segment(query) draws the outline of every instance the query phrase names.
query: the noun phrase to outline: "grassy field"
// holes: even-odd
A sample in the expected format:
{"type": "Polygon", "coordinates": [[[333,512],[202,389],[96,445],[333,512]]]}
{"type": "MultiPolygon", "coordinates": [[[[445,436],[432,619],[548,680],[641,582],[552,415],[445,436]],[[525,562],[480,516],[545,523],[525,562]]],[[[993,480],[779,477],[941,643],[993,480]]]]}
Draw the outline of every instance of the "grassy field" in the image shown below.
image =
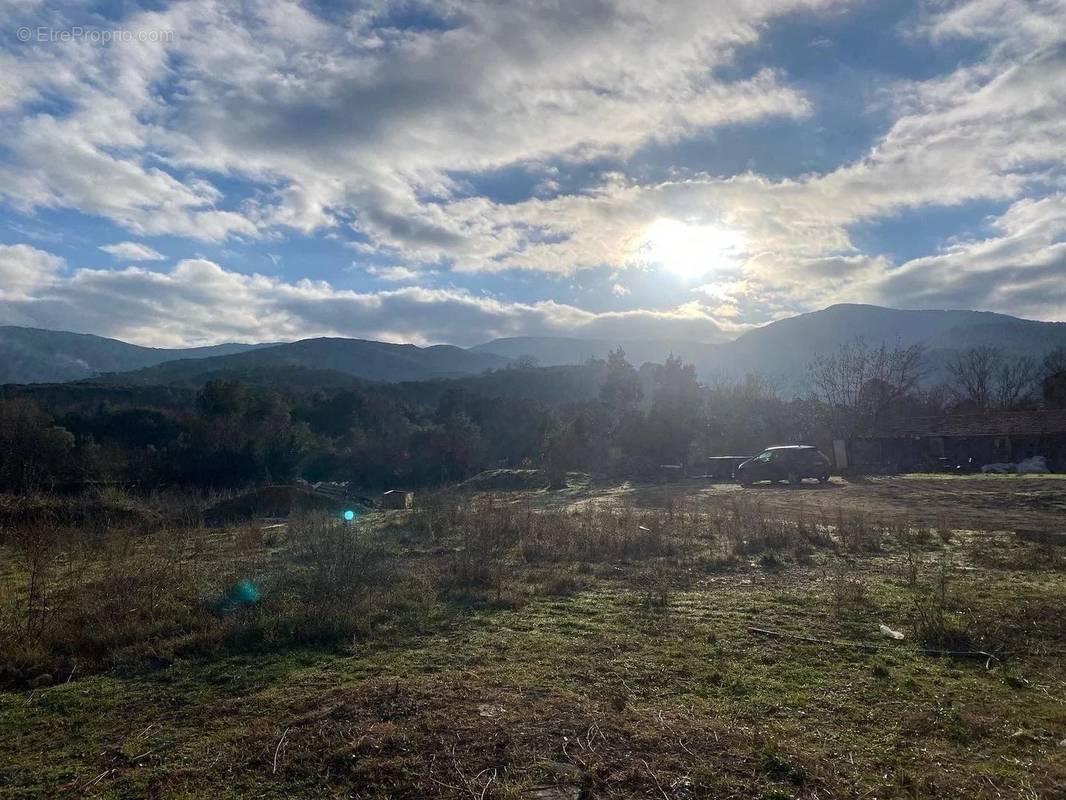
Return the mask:
{"type": "Polygon", "coordinates": [[[310,515],[281,526],[197,527],[193,511],[159,502],[146,512],[88,525],[31,516],[4,529],[0,591],[0,731],[0,797],[187,797],[722,798],[1063,797],[1066,786],[1066,556],[1056,548],[1018,541],[1011,528],[1062,525],[1066,481],[984,476],[972,479],[897,478],[797,489],[686,484],[422,497],[415,511],[366,514],[350,527],[310,515]],[[899,642],[880,633],[882,623],[905,634],[899,642]]]}

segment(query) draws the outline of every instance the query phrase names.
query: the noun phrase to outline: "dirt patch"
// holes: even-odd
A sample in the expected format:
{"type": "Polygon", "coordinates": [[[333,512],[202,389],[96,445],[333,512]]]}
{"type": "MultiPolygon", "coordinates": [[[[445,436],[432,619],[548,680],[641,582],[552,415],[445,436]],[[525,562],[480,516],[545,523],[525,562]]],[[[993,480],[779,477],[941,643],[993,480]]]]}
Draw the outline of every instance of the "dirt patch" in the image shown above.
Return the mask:
{"type": "Polygon", "coordinates": [[[925,525],[944,523],[954,529],[1006,530],[1018,528],[1061,528],[1066,517],[1066,480],[1032,477],[998,476],[966,478],[878,478],[856,483],[840,482],[833,491],[803,491],[793,494],[786,488],[769,487],[758,492],[761,498],[783,510],[801,507],[830,514],[839,508],[847,512],[860,512],[875,518],[906,518],[925,525]]]}
{"type": "Polygon", "coordinates": [[[528,491],[548,488],[549,482],[543,470],[503,469],[483,471],[462,482],[458,488],[465,490],[482,492],[493,491],[528,491]]]}
{"type": "Polygon", "coordinates": [[[841,514],[861,514],[873,521],[906,519],[921,525],[945,525],[953,529],[1004,531],[1022,528],[1053,531],[1066,529],[1066,481],[1058,477],[1025,476],[923,477],[899,477],[871,478],[850,482],[835,477],[827,485],[808,482],[796,487],[783,484],[758,484],[745,488],[735,484],[708,484],[702,481],[690,481],[668,486],[628,485],[600,493],[595,503],[631,503],[640,507],[661,508],[672,504],[693,502],[714,505],[728,504],[740,493],[759,502],[767,509],[787,516],[806,515],[830,520],[841,514]]]}
{"type": "Polygon", "coordinates": [[[805,764],[745,726],[700,715],[671,712],[648,713],[621,707],[620,700],[596,702],[558,690],[487,685],[472,679],[432,678],[407,680],[376,679],[316,701],[313,706],[293,708],[294,718],[283,730],[254,730],[245,744],[250,757],[238,770],[273,772],[275,756],[287,780],[323,782],[354,797],[659,797],[733,796],[732,787],[804,786],[810,792],[823,793],[838,782],[833,774],[815,763],[805,764]],[[766,772],[767,752],[781,769],[766,772]]]}
{"type": "Polygon", "coordinates": [[[219,503],[206,511],[204,515],[205,522],[210,525],[228,524],[258,518],[272,518],[287,517],[294,513],[316,511],[331,513],[338,513],[343,510],[343,502],[317,494],[295,486],[276,485],[264,487],[250,491],[219,503]]]}

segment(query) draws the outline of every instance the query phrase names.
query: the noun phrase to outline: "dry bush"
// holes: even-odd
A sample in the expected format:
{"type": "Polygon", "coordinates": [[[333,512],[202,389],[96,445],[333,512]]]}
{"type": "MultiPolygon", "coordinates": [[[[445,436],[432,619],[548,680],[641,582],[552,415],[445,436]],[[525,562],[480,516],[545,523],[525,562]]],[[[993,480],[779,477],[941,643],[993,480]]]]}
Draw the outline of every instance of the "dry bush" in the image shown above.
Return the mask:
{"type": "Polygon", "coordinates": [[[29,678],[32,674],[95,665],[107,665],[123,659],[124,651],[135,651],[139,656],[151,657],[153,643],[197,626],[197,584],[193,563],[184,557],[180,533],[148,537],[130,530],[118,533],[38,524],[16,528],[7,535],[7,545],[15,554],[15,575],[9,580],[0,617],[0,648],[9,671],[29,678]]]}
{"type": "Polygon", "coordinates": [[[869,553],[882,551],[885,530],[884,526],[871,522],[865,514],[859,513],[846,514],[841,508],[838,512],[835,524],[835,533],[842,547],[846,552],[869,553]]]}
{"type": "Polygon", "coordinates": [[[671,571],[667,565],[660,562],[655,562],[642,567],[630,578],[631,584],[639,599],[640,603],[644,608],[664,610],[669,607],[669,596],[671,589],[671,571]]]}
{"type": "Polygon", "coordinates": [[[838,614],[855,609],[864,605],[868,602],[868,598],[865,584],[855,575],[841,567],[833,572],[830,579],[830,584],[834,607],[838,614]]]}
{"type": "Polygon", "coordinates": [[[347,525],[323,514],[307,514],[291,519],[288,529],[288,550],[263,570],[257,588],[262,594],[242,618],[239,613],[229,637],[247,645],[259,640],[266,644],[290,642],[337,642],[368,634],[372,626],[375,601],[385,598],[393,572],[383,550],[357,526],[347,525]]]}
{"type": "Polygon", "coordinates": [[[14,554],[14,568],[0,586],[0,679],[19,686],[35,677],[139,663],[165,663],[180,655],[289,642],[337,642],[367,633],[397,598],[417,608],[381,548],[350,527],[321,516],[293,519],[287,548],[274,552],[264,545],[263,531],[251,525],[220,533],[199,528],[91,530],[40,524],[19,527],[5,532],[5,547],[14,554]]]}

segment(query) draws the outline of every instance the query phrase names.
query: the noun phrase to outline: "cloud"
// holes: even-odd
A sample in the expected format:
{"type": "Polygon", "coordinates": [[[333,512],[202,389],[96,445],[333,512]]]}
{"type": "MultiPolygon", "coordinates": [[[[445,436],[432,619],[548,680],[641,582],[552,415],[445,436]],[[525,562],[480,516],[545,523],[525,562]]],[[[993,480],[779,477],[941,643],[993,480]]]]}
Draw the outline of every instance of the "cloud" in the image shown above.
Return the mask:
{"type": "Polygon", "coordinates": [[[915,259],[874,279],[870,291],[880,301],[902,306],[926,308],[947,306],[996,310],[1047,319],[1060,319],[1066,316],[1066,207],[1066,194],[1058,194],[1038,200],[1027,199],[1016,202],[990,225],[999,235],[955,243],[939,254],[915,259]]]}
{"type": "MultiPolygon", "coordinates": [[[[1057,241],[1010,232],[1017,216],[1003,221],[1002,235],[896,266],[884,254],[864,252],[852,239],[855,225],[912,210],[993,199],[1020,209],[1059,196],[1066,183],[1066,1],[981,0],[924,6],[904,33],[915,48],[969,40],[975,52],[946,74],[883,85],[867,101],[887,117],[882,132],[863,155],[823,171],[774,180],[754,172],[710,174],[689,163],[676,170],[641,170],[640,153],[698,139],[718,128],[777,120],[826,124],[811,96],[771,63],[747,70],[737,55],[758,42],[766,27],[791,15],[843,10],[834,0],[775,0],[707,5],[699,0],[533,2],[376,2],[325,17],[296,2],[234,4],[191,0],[123,17],[122,28],[175,31],[170,41],[26,44],[0,54],[0,132],[6,144],[0,165],[0,196],[21,212],[69,207],[110,220],[135,236],[174,235],[207,242],[274,238],[325,231],[359,250],[407,266],[374,268],[378,278],[413,284],[426,269],[471,273],[519,270],[570,275],[581,270],[631,267],[645,231],[662,218],[735,232],[746,244],[736,263],[713,265],[714,305],[737,325],[842,299],[896,298],[897,302],[991,303],[1044,316],[1062,307],[1035,264],[1057,264],[1057,241]],[[477,177],[510,170],[531,176],[528,195],[502,201],[477,190],[477,177]],[[994,270],[982,247],[1007,260],[994,270]],[[397,16],[423,23],[401,28],[397,16]]],[[[188,294],[183,265],[168,273],[81,271],[47,290],[51,309],[67,292],[154,285],[172,304],[188,294]]],[[[527,327],[567,318],[567,325],[614,325],[602,314],[581,322],[571,306],[504,304],[483,319],[492,331],[519,317],[527,327]]],[[[367,320],[376,301],[410,309],[418,286],[362,297],[367,320]]],[[[44,9],[11,7],[0,12],[6,25],[35,24],[44,9]]],[[[319,317],[305,311],[270,324],[318,331],[319,317]]],[[[469,313],[488,301],[452,293],[437,299],[469,313]]],[[[279,282],[256,292],[315,296],[313,290],[279,282]]],[[[668,322],[701,324],[705,309],[690,318],[676,305],[668,322]]],[[[259,330],[254,324],[215,322],[222,334],[259,330]]],[[[341,307],[356,302],[330,287],[321,300],[341,307]]],[[[217,337],[208,328],[167,323],[203,340],[217,337]]],[[[57,25],[78,14],[59,7],[46,12],[57,25]]],[[[407,335],[382,321],[375,330],[407,335]]],[[[188,309],[215,306],[205,297],[188,309]]],[[[229,277],[215,288],[235,291],[229,277]]],[[[411,335],[434,336],[428,325],[411,335]]]]}
{"type": "Polygon", "coordinates": [[[396,266],[374,267],[372,266],[365,269],[367,273],[382,280],[394,282],[411,282],[416,281],[423,277],[423,273],[401,266],[396,266]]]}
{"type": "Polygon", "coordinates": [[[1066,4],[1061,0],[972,0],[948,8],[944,13],[932,16],[920,30],[936,42],[951,38],[984,39],[999,43],[1006,52],[1023,52],[1060,43],[1066,38],[1066,4]]]}
{"type": "MultiPolygon", "coordinates": [[[[273,277],[232,272],[208,260],[194,259],[180,261],[170,271],[151,271],[133,266],[120,269],[78,269],[65,278],[53,276],[62,261],[39,250],[28,254],[17,248],[12,257],[50,268],[48,279],[32,284],[37,289],[32,299],[23,294],[2,298],[0,314],[42,327],[92,332],[153,346],[173,346],[231,341],[273,341],[332,335],[426,344],[447,343],[470,345],[495,337],[523,335],[575,335],[625,339],[644,337],[714,341],[722,338],[712,314],[701,303],[688,303],[671,309],[594,313],[556,302],[511,303],[454,289],[430,289],[414,286],[379,292],[357,292],[337,289],[323,281],[286,282],[273,277]]],[[[0,253],[0,274],[7,276],[8,253],[0,253]]]]}
{"type": "Polygon", "coordinates": [[[119,259],[136,262],[165,260],[164,256],[152,248],[140,243],[127,241],[113,244],[100,246],[99,249],[119,259]]]}
{"type": "Polygon", "coordinates": [[[22,244],[16,245],[0,245],[0,302],[25,299],[36,290],[52,283],[65,263],[63,259],[50,253],[22,244]]]}
{"type": "MultiPolygon", "coordinates": [[[[12,112],[1,130],[13,146],[0,175],[7,200],[21,208],[72,208],[107,218],[140,235],[169,233],[205,240],[261,235],[271,227],[290,227],[302,232],[348,223],[377,243],[432,260],[466,256],[467,231],[453,227],[457,217],[435,209],[456,194],[453,174],[561,159],[575,161],[630,154],[647,143],[675,141],[707,129],[773,117],[801,117],[810,112],[808,101],[770,69],[730,81],[718,77],[715,68],[730,64],[736,49],[756,41],[765,21],[794,10],[830,6],[835,0],[768,0],[747,4],[722,4],[711,14],[699,0],[674,0],[636,5],[605,0],[580,0],[548,7],[536,2],[374,3],[330,24],[296,2],[240,5],[194,0],[157,11],[138,11],[121,21],[124,29],[174,31],[167,41],[117,42],[105,48],[83,41],[19,46],[21,69],[14,71],[0,104],[12,112]],[[240,175],[263,189],[240,208],[219,192],[214,176],[240,175]],[[396,9],[416,12],[437,23],[412,29],[397,29],[389,19],[396,9]],[[18,113],[44,98],[61,98],[60,111],[18,113]]],[[[43,11],[37,9],[8,20],[38,23],[43,11]]],[[[53,21],[65,21],[66,11],[53,9],[53,21]]]]}

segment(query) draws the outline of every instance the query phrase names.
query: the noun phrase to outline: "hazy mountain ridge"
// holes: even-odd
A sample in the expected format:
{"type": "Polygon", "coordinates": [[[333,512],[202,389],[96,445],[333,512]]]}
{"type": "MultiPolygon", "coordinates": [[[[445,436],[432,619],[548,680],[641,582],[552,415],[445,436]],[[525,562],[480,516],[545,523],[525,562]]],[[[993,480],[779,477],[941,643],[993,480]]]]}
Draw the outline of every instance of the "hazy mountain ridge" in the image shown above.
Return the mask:
{"type": "Polygon", "coordinates": [[[331,374],[385,382],[413,381],[444,377],[469,375],[507,366],[509,359],[488,353],[476,353],[449,345],[439,345],[423,348],[408,344],[398,344],[356,339],[332,338],[313,338],[247,352],[202,359],[171,361],[141,370],[102,376],[100,380],[107,383],[158,384],[180,383],[199,384],[213,377],[238,377],[242,374],[254,373],[261,377],[266,370],[277,370],[289,375],[299,374],[296,370],[312,370],[320,377],[331,374]]]}
{"type": "Polygon", "coordinates": [[[1066,345],[1066,323],[1034,321],[991,312],[956,310],[898,310],[866,305],[843,304],[774,322],[745,333],[732,342],[714,346],[705,361],[696,364],[704,379],[716,374],[735,378],[749,372],[759,372],[776,380],[785,392],[801,391],[806,384],[809,364],[821,355],[829,355],[842,345],[860,338],[875,346],[883,342],[908,346],[921,343],[927,347],[931,381],[946,379],[946,365],[955,352],[973,346],[994,344],[1013,356],[1027,355],[1039,358],[1049,350],[1066,345]]]}
{"type": "Polygon", "coordinates": [[[14,383],[62,382],[83,379],[110,372],[120,372],[148,367],[175,359],[194,359],[238,353],[271,345],[230,343],[204,347],[174,349],[145,347],[109,338],[92,335],[14,326],[0,326],[0,384],[14,383]]]}
{"type": "Polygon", "coordinates": [[[1013,355],[1040,357],[1049,350],[1066,345],[1066,323],[1033,321],[991,312],[956,310],[911,311],[844,303],[771,323],[746,332],[733,341],[713,344],[684,340],[615,340],[566,337],[518,337],[498,339],[467,349],[442,344],[428,347],[344,338],[318,338],[273,345],[230,345],[182,350],[146,348],[100,337],[23,328],[0,327],[0,383],[56,382],[92,378],[111,385],[201,384],[212,377],[231,376],[259,384],[344,385],[350,378],[387,382],[407,382],[476,375],[505,367],[524,356],[532,356],[540,367],[568,366],[603,357],[620,345],[633,365],[663,361],[671,353],[696,366],[703,382],[742,377],[745,373],[758,372],[776,381],[784,393],[799,393],[806,387],[808,367],[814,359],[860,337],[873,346],[882,342],[926,345],[932,380],[946,378],[946,365],[956,351],[976,345],[996,345],[1013,355]]]}
{"type": "Polygon", "coordinates": [[[591,358],[605,359],[610,351],[620,347],[625,351],[628,360],[637,366],[646,362],[662,363],[670,354],[681,357],[685,361],[694,363],[705,358],[713,344],[686,340],[620,340],[564,337],[512,337],[497,339],[472,347],[470,351],[492,353],[514,359],[529,356],[534,358],[538,366],[563,366],[583,363],[591,358]]]}
{"type": "Polygon", "coordinates": [[[733,341],[711,344],[688,342],[609,342],[601,340],[554,340],[545,336],[495,340],[474,348],[481,351],[534,356],[542,365],[578,363],[583,352],[599,357],[620,344],[631,362],[638,366],[645,361],[660,362],[672,353],[695,365],[703,382],[741,377],[755,371],[775,380],[786,393],[799,392],[805,387],[809,364],[819,356],[833,353],[839,346],[861,337],[869,344],[923,344],[928,348],[931,379],[945,378],[945,366],[956,351],[978,345],[996,345],[1013,355],[1028,355],[1039,358],[1049,350],[1066,345],[1066,323],[1034,321],[992,312],[961,310],[900,310],[860,304],[842,304],[780,320],[746,332],[733,341]],[[563,361],[558,341],[575,342],[573,360],[563,361]]]}

